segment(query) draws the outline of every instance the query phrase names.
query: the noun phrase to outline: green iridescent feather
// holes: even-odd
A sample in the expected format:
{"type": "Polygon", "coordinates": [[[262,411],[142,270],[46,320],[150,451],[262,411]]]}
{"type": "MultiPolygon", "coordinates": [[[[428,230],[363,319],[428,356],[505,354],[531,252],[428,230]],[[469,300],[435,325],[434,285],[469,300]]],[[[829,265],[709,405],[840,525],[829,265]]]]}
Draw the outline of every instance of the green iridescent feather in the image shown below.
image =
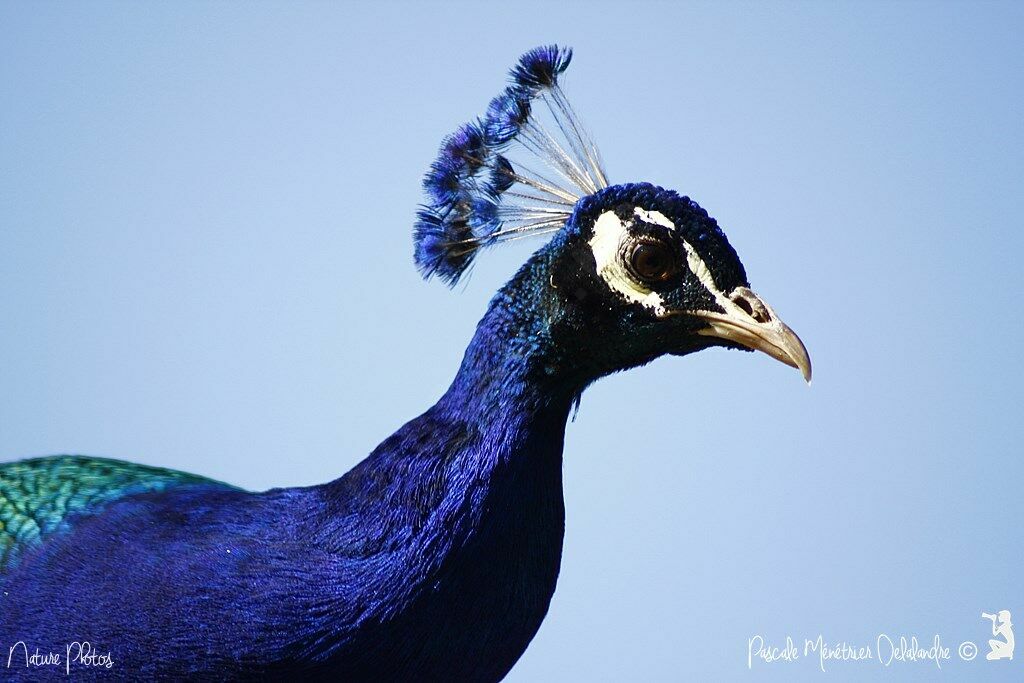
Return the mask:
{"type": "Polygon", "coordinates": [[[40,544],[48,536],[64,528],[69,517],[76,514],[97,512],[113,501],[134,494],[164,490],[170,487],[193,484],[213,484],[230,488],[225,484],[199,476],[178,471],[135,464],[118,460],[83,456],[62,455],[29,459],[0,465],[0,574],[13,568],[25,550],[40,544]]]}

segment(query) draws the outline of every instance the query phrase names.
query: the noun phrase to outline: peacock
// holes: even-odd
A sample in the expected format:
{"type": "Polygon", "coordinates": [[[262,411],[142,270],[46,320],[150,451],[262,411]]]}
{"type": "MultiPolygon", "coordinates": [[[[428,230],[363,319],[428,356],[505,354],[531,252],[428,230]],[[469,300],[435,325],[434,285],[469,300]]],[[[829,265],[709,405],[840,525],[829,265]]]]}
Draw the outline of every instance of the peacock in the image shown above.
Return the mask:
{"type": "Polygon", "coordinates": [[[477,117],[445,137],[423,183],[426,200],[414,217],[414,260],[422,275],[453,286],[467,274],[482,249],[544,234],[549,238],[493,297],[470,342],[453,382],[436,404],[398,429],[349,472],[323,485],[252,492],[196,475],[115,460],[65,454],[0,464],[0,650],[9,675],[37,676],[42,670],[87,678],[204,679],[293,678],[357,681],[499,681],[512,669],[542,624],[557,583],[564,532],[562,460],[565,425],[585,388],[600,377],[648,363],[663,354],[682,356],[711,347],[761,351],[811,377],[811,363],[802,341],[750,287],[744,267],[714,219],[691,198],[645,182],[610,185],[600,153],[559,83],[572,59],[572,50],[552,44],[527,51],[511,69],[508,84],[477,117]]]}

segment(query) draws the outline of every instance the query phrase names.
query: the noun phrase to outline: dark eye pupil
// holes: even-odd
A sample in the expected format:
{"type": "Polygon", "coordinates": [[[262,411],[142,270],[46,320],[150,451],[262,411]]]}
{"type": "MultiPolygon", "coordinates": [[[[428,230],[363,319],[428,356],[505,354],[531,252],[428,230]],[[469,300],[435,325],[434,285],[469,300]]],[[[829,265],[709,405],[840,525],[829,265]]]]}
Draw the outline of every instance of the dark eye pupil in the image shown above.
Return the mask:
{"type": "Polygon", "coordinates": [[[667,279],[671,274],[671,260],[664,246],[656,243],[643,243],[636,246],[631,257],[631,264],[636,274],[646,280],[661,281],[667,279]]]}

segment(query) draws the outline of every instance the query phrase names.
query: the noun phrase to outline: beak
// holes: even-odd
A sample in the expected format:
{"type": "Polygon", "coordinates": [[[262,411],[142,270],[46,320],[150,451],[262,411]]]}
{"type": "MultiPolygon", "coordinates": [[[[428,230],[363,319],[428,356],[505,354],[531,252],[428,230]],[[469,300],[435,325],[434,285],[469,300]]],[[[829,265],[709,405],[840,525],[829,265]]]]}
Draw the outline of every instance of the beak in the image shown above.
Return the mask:
{"type": "Polygon", "coordinates": [[[739,287],[726,297],[719,296],[719,303],[725,309],[725,313],[705,311],[692,311],[688,313],[706,321],[707,327],[699,331],[700,335],[716,337],[737,343],[753,350],[760,351],[790,366],[800,370],[805,381],[810,384],[812,373],[811,362],[805,346],[795,332],[779,319],[771,308],[752,291],[745,287],[739,287]]]}

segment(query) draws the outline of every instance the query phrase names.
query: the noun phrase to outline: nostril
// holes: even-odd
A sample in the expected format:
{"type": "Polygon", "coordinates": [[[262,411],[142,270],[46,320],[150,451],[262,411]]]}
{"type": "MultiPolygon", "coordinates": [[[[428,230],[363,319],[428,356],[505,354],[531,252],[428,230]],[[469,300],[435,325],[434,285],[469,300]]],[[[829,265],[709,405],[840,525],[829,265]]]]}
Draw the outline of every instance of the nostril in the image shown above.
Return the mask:
{"type": "Polygon", "coordinates": [[[748,291],[746,292],[736,292],[730,297],[734,304],[742,310],[747,315],[759,323],[764,324],[771,322],[772,318],[768,308],[754,295],[748,291]]]}
{"type": "Polygon", "coordinates": [[[748,315],[752,317],[756,317],[752,308],[749,302],[745,298],[741,297],[736,297],[733,302],[740,308],[748,315]]]}

